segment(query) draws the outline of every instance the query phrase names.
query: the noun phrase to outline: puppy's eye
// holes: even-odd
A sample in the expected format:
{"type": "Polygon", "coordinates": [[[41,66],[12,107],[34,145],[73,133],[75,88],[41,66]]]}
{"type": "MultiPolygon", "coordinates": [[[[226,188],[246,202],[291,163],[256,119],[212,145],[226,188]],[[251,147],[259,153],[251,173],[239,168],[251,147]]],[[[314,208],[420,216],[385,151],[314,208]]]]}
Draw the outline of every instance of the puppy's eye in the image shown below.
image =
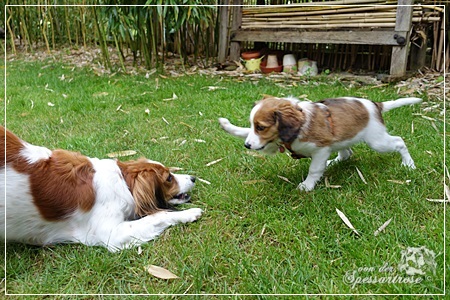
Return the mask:
{"type": "Polygon", "coordinates": [[[259,125],[257,125],[256,128],[257,131],[263,131],[267,128],[266,127],[259,125]]]}
{"type": "Polygon", "coordinates": [[[167,179],[167,182],[172,182],[173,177],[170,173],[167,179]]]}

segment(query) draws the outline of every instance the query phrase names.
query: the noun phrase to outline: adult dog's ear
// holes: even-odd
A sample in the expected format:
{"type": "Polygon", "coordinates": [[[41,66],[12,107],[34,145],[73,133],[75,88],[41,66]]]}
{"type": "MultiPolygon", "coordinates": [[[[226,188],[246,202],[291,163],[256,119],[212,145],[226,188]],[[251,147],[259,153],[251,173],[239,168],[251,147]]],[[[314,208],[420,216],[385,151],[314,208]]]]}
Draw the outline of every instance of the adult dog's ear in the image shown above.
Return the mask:
{"type": "Polygon", "coordinates": [[[304,116],[301,110],[296,108],[290,103],[286,103],[279,106],[277,110],[274,111],[276,121],[278,122],[278,133],[279,137],[282,141],[286,143],[290,143],[294,141],[298,136],[301,128],[304,122],[304,116]]]}

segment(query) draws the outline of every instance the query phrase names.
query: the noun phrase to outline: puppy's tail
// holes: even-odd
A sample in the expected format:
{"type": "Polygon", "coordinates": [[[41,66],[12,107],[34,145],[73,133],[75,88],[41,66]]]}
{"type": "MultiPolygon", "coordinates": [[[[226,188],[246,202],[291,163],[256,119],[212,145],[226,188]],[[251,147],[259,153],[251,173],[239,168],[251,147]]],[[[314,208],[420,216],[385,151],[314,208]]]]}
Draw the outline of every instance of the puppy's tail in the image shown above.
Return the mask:
{"type": "Polygon", "coordinates": [[[383,113],[401,106],[416,104],[422,102],[422,99],[420,98],[411,97],[407,98],[402,98],[395,100],[383,102],[379,103],[382,104],[381,111],[383,113]]]}

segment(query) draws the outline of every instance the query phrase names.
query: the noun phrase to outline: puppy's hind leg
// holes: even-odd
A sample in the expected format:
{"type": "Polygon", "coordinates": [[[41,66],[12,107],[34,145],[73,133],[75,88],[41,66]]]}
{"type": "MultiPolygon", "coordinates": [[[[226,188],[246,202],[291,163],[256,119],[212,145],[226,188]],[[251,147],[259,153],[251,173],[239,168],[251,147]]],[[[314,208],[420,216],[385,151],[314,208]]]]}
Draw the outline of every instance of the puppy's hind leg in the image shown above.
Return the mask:
{"type": "Polygon", "coordinates": [[[331,160],[327,160],[327,166],[328,166],[335,163],[349,159],[353,153],[353,151],[349,148],[347,149],[343,149],[339,151],[338,152],[338,156],[335,158],[331,160]]]}
{"type": "Polygon", "coordinates": [[[402,138],[398,136],[392,136],[385,132],[382,136],[378,136],[372,140],[366,140],[366,142],[372,149],[381,153],[390,152],[399,152],[402,158],[402,165],[414,169],[416,168],[413,160],[402,138]]]}

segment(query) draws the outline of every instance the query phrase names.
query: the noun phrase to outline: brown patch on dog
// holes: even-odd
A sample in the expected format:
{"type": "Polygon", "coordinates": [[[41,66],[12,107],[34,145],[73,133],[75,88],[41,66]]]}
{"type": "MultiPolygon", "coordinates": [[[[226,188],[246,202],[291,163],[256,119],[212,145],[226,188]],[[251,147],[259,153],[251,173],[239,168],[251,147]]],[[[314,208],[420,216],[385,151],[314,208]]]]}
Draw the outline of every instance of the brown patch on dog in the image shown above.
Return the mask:
{"type": "Polygon", "coordinates": [[[315,106],[308,128],[304,129],[303,137],[300,141],[305,142],[312,142],[321,147],[330,145],[336,142],[347,140],[352,138],[364,128],[367,126],[369,119],[369,113],[362,103],[358,101],[349,100],[341,98],[335,99],[328,99],[318,102],[324,104],[326,108],[319,105],[315,106]]]}
{"type": "Polygon", "coordinates": [[[179,186],[174,176],[170,173],[169,169],[161,165],[150,163],[145,159],[141,159],[136,161],[118,162],[118,165],[122,172],[124,178],[135,201],[135,214],[139,216],[149,215],[159,210],[172,208],[171,207],[168,202],[170,200],[179,193],[179,186]]]}
{"type": "Polygon", "coordinates": [[[12,133],[1,126],[0,131],[0,156],[1,154],[0,166],[3,167],[7,164],[16,170],[17,172],[29,175],[30,186],[30,190],[33,197],[33,201],[43,218],[49,221],[55,221],[63,219],[67,217],[77,209],[85,211],[89,211],[92,207],[95,201],[95,194],[92,182],[95,171],[88,158],[78,153],[62,150],[57,150],[53,151],[49,159],[43,159],[31,164],[24,157],[19,154],[24,147],[24,142],[12,133]],[[5,153],[5,141],[6,143],[6,156],[5,153]]]}
{"type": "Polygon", "coordinates": [[[92,165],[88,158],[78,153],[62,150],[53,150],[50,159],[40,160],[32,165],[27,172],[30,177],[30,188],[34,203],[45,220],[54,221],[61,220],[66,218],[77,209],[87,212],[93,207],[95,200],[95,193],[93,185],[94,170],[92,165]]]}
{"type": "Polygon", "coordinates": [[[0,167],[4,167],[6,163],[11,163],[13,168],[14,168],[19,172],[24,172],[24,170],[19,170],[25,168],[28,164],[24,158],[19,155],[20,151],[24,148],[23,141],[21,140],[15,135],[11,132],[7,130],[2,126],[0,126],[0,167]],[[6,156],[5,153],[5,148],[6,150],[6,156]],[[6,142],[6,147],[4,146],[6,142]]]}
{"type": "Polygon", "coordinates": [[[259,102],[261,106],[255,114],[253,120],[255,132],[264,144],[271,142],[279,138],[284,142],[292,142],[297,137],[304,122],[304,116],[302,112],[289,101],[273,97],[264,99],[259,102]]]}
{"type": "Polygon", "coordinates": [[[378,120],[381,124],[384,124],[384,121],[382,117],[383,105],[383,103],[381,102],[373,102],[372,100],[373,104],[377,107],[377,112],[376,116],[378,120]]]}

